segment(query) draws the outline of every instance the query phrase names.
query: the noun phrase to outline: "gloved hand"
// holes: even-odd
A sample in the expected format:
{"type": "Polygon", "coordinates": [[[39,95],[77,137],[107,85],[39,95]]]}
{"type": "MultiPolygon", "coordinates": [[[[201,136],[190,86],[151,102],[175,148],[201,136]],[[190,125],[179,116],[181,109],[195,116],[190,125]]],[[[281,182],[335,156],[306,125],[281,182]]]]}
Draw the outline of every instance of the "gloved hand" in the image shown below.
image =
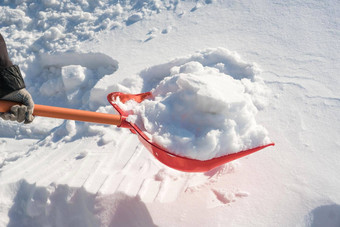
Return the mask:
{"type": "Polygon", "coordinates": [[[31,123],[34,119],[33,113],[34,107],[34,103],[32,98],[29,92],[24,88],[19,90],[18,90],[11,93],[1,98],[1,99],[20,103],[23,105],[16,105],[12,106],[9,112],[5,113],[0,113],[0,117],[5,120],[18,121],[19,123],[23,122],[26,124],[31,123]]]}

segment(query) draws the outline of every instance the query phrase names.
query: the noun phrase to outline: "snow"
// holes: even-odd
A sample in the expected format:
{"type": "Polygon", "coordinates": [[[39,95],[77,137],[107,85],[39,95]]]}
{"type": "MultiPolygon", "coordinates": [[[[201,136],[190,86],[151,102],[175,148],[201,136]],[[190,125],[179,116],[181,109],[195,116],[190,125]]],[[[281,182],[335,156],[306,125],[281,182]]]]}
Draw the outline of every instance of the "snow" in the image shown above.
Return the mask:
{"type": "Polygon", "coordinates": [[[258,152],[205,173],[184,173],[173,170],[156,161],[129,130],[108,126],[37,117],[32,124],[26,126],[0,120],[0,226],[259,226],[339,226],[340,182],[338,175],[340,170],[339,117],[340,103],[339,84],[339,2],[334,0],[318,1],[164,1],[126,1],[120,2],[108,0],[85,1],[73,0],[50,1],[20,0],[5,0],[0,3],[0,32],[6,39],[11,59],[20,66],[27,86],[36,103],[111,113],[116,113],[106,100],[106,94],[115,91],[134,93],[150,91],[176,68],[194,61],[228,75],[237,75],[238,66],[233,72],[226,72],[222,64],[243,61],[242,74],[248,68],[248,79],[243,85],[257,109],[256,122],[266,128],[276,146],[258,152]],[[270,92],[250,78],[254,69],[270,92]],[[230,50],[232,58],[217,50],[230,50]]]}
{"type": "MultiPolygon", "coordinates": [[[[161,75],[167,75],[151,91],[153,95],[153,99],[147,99],[140,103],[130,101],[124,104],[118,100],[117,103],[122,109],[130,114],[126,121],[134,123],[150,137],[151,141],[166,148],[170,152],[182,156],[200,160],[206,160],[269,144],[270,140],[266,129],[256,123],[255,115],[259,111],[252,100],[261,100],[256,103],[265,103],[263,95],[267,89],[263,82],[256,73],[255,66],[241,61],[238,56],[225,49],[217,49],[203,52],[185,60],[186,64],[175,65],[173,61],[168,72],[157,73],[161,75]],[[204,65],[194,60],[199,59],[204,65]],[[257,91],[252,87],[258,87],[257,91]]],[[[155,81],[154,77],[150,78],[155,81]]]]}

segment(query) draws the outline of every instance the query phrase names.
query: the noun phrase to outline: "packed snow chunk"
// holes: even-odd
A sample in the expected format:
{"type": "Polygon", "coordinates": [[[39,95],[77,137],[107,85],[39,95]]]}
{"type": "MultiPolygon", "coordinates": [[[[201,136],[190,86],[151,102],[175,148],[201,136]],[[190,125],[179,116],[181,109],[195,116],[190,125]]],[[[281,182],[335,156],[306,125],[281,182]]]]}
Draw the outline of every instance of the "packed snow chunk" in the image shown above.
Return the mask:
{"type": "Polygon", "coordinates": [[[86,77],[85,74],[85,68],[79,65],[69,65],[71,66],[66,66],[62,67],[62,77],[65,88],[66,91],[73,90],[77,88],[82,84],[86,77]]]}
{"type": "Polygon", "coordinates": [[[47,40],[57,40],[65,37],[64,33],[63,35],[63,30],[62,28],[58,26],[59,27],[52,27],[44,33],[44,38],[47,40]]]}
{"type": "Polygon", "coordinates": [[[179,66],[172,67],[170,76],[164,78],[152,91],[153,98],[145,100],[139,104],[134,101],[129,101],[123,104],[117,101],[118,105],[125,111],[131,111],[135,114],[129,116],[127,120],[134,123],[148,135],[152,141],[164,147],[169,151],[178,155],[200,160],[206,160],[217,157],[264,145],[270,143],[266,129],[256,123],[255,116],[258,111],[252,100],[251,94],[247,93],[243,80],[250,80],[248,79],[237,80],[213,67],[204,66],[196,60],[179,66]]]}
{"type": "Polygon", "coordinates": [[[73,99],[79,92],[80,89],[82,85],[86,80],[86,68],[79,65],[71,65],[69,66],[65,66],[61,68],[62,79],[65,91],[67,95],[67,97],[69,101],[73,99]]]}

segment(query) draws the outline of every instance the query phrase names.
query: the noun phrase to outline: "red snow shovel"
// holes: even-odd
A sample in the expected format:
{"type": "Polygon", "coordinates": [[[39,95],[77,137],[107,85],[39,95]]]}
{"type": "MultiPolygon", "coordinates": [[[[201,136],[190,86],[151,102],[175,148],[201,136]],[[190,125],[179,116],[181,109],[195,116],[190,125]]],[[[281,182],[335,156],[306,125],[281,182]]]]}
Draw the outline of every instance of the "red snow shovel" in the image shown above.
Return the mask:
{"type": "MultiPolygon", "coordinates": [[[[130,131],[136,134],[142,143],[152,154],[158,160],[165,165],[180,171],[189,172],[206,172],[214,168],[234,160],[245,156],[260,150],[269,146],[273,146],[275,144],[272,143],[250,149],[208,160],[201,161],[201,160],[192,159],[175,155],[161,146],[151,141],[136,124],[125,121],[129,114],[118,107],[114,100],[119,97],[120,101],[124,103],[125,102],[132,99],[138,102],[142,102],[144,99],[152,97],[151,91],[149,92],[138,94],[126,94],[118,92],[114,92],[107,96],[108,100],[119,113],[119,115],[108,114],[88,111],[40,105],[36,104],[33,113],[36,116],[48,117],[88,122],[115,125],[130,129],[130,131]]],[[[13,105],[18,103],[0,100],[0,112],[8,112],[13,105]]]]}

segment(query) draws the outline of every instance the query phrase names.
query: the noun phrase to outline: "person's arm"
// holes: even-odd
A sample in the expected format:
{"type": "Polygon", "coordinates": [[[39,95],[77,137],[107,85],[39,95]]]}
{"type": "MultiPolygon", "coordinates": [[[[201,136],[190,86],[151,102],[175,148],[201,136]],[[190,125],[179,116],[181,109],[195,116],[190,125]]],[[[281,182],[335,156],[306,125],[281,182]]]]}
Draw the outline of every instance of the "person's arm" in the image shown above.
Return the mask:
{"type": "Polygon", "coordinates": [[[8,56],[7,49],[5,42],[1,34],[0,35],[0,99],[17,102],[24,105],[16,105],[11,108],[10,112],[6,113],[0,113],[0,117],[5,120],[9,120],[28,123],[32,122],[34,118],[33,115],[34,103],[32,98],[28,91],[25,88],[25,84],[19,68],[17,65],[13,65],[8,56]]]}

